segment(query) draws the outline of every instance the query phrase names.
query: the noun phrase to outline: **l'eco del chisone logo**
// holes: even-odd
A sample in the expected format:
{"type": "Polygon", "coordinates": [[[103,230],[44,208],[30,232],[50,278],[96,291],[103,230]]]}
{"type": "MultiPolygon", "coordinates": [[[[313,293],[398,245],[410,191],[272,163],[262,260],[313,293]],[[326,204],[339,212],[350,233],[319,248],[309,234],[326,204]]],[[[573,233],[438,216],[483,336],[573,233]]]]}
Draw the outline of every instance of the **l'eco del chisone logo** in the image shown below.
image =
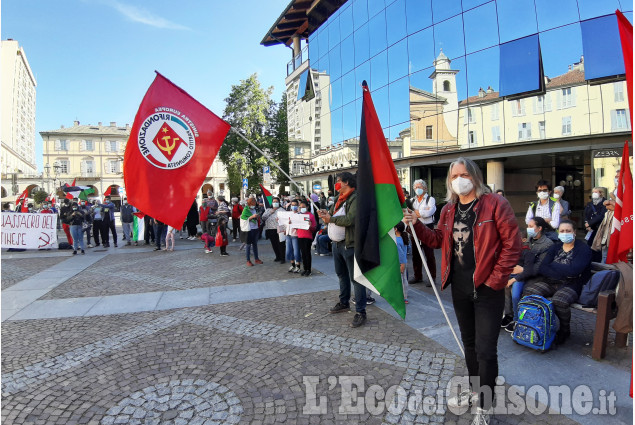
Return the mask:
{"type": "Polygon", "coordinates": [[[196,139],[199,135],[194,124],[186,115],[175,109],[166,107],[158,107],[153,114],[147,116],[140,127],[138,135],[138,146],[141,153],[148,162],[158,168],[165,169],[174,169],[182,167],[192,159],[196,145],[196,139]]]}

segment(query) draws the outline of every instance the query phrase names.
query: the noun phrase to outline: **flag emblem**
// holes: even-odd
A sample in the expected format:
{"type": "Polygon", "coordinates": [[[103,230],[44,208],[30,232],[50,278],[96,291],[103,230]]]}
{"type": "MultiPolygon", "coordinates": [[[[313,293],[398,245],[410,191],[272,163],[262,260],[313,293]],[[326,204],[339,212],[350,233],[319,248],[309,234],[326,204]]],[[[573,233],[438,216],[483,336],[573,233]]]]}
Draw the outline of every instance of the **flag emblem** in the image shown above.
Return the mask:
{"type": "Polygon", "coordinates": [[[138,138],[139,149],[145,159],[157,168],[168,169],[174,169],[184,166],[193,157],[198,133],[188,117],[179,111],[172,108],[156,107],[154,113],[148,116],[144,121],[139,131],[138,138]]]}

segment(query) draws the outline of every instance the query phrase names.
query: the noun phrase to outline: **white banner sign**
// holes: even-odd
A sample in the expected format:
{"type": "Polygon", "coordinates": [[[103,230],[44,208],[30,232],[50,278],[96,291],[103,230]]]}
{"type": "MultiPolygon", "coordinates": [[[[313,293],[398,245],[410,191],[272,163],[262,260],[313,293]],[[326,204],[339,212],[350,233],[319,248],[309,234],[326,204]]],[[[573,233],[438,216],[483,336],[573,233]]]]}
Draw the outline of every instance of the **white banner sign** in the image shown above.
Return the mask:
{"type": "Polygon", "coordinates": [[[58,248],[57,234],[56,230],[57,220],[57,214],[35,213],[25,213],[1,212],[2,222],[2,248],[39,249],[58,248]]]}
{"type": "Polygon", "coordinates": [[[288,225],[292,228],[305,230],[310,228],[310,219],[308,215],[300,214],[289,211],[278,211],[277,216],[279,225],[283,226],[288,225]]]}

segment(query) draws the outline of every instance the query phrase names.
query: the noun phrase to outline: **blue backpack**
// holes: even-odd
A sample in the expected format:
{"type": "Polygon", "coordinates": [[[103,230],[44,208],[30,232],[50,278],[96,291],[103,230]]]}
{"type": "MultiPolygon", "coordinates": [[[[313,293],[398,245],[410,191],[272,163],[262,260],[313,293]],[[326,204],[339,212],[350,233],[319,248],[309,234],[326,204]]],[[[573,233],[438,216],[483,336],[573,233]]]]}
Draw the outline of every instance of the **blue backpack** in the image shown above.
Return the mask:
{"type": "Polygon", "coordinates": [[[539,295],[530,295],[522,298],[518,305],[518,319],[516,326],[512,335],[512,339],[517,343],[540,351],[544,353],[550,349],[559,326],[558,320],[555,314],[552,302],[539,295]]]}

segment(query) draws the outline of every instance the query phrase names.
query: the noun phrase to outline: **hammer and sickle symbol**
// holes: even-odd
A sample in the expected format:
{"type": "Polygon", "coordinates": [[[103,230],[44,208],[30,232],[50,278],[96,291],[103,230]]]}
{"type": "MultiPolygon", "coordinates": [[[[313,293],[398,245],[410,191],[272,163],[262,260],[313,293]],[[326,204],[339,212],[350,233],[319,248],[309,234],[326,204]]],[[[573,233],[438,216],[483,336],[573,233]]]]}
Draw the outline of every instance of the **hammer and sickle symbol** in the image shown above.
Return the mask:
{"type": "Polygon", "coordinates": [[[157,142],[157,146],[163,151],[167,153],[167,155],[171,155],[172,150],[175,148],[176,144],[177,141],[181,139],[177,138],[172,138],[169,136],[165,136],[161,138],[165,143],[165,145],[161,145],[158,140],[157,142]],[[170,139],[172,139],[172,143],[170,145],[170,139]]]}
{"type": "Polygon", "coordinates": [[[50,244],[50,237],[49,235],[45,233],[41,233],[39,240],[43,242],[43,244],[38,246],[38,248],[40,248],[46,246],[50,244]],[[46,237],[46,241],[44,238],[42,237],[46,237]]]}

